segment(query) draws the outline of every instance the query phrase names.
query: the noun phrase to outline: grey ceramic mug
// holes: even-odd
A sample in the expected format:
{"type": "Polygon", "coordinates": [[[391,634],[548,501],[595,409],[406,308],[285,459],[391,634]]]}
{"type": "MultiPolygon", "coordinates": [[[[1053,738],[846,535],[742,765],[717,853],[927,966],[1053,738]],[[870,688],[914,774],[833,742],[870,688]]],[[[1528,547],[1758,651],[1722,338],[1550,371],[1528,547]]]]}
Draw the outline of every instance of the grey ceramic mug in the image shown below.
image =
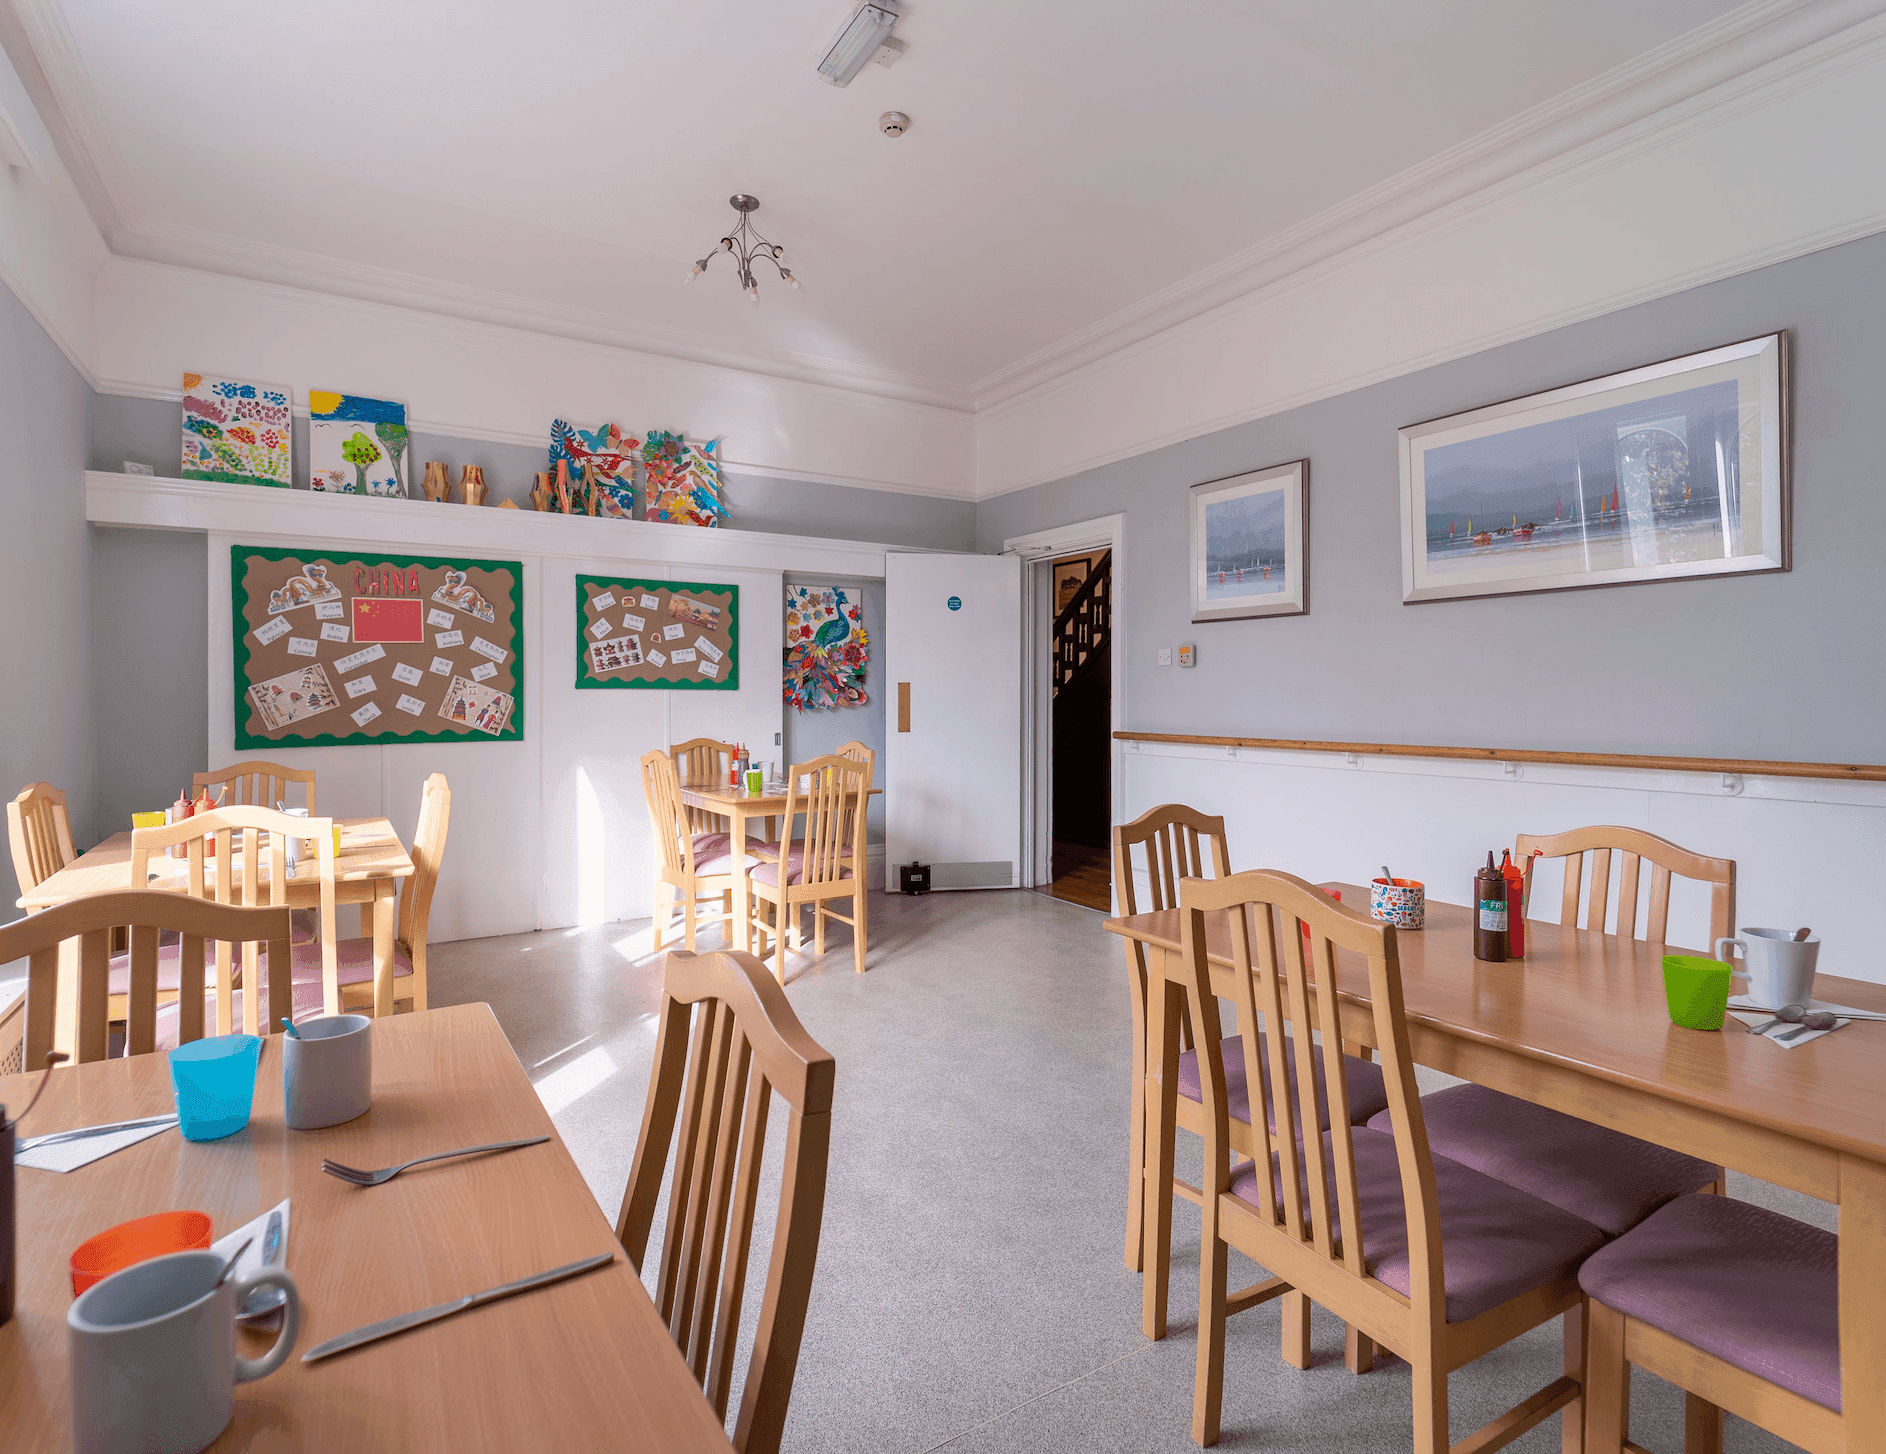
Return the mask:
{"type": "Polygon", "coordinates": [[[299,1300],[295,1282],[285,1270],[273,1267],[252,1278],[216,1284],[225,1259],[214,1252],[196,1249],[136,1263],[100,1281],[75,1300],[67,1313],[74,1437],[76,1454],[197,1454],[215,1440],[232,1419],[234,1384],[260,1378],[276,1370],[292,1351],[298,1330],[299,1300]],[[282,1331],[270,1351],[257,1360],[235,1354],[235,1311],[252,1292],[278,1286],[287,1293],[282,1331]]]}
{"type": "Polygon", "coordinates": [[[371,1017],[347,1013],[296,1023],[296,1035],[282,1037],[285,1124],[291,1129],[315,1129],[339,1124],[364,1114],[371,1106],[371,1017]]]}

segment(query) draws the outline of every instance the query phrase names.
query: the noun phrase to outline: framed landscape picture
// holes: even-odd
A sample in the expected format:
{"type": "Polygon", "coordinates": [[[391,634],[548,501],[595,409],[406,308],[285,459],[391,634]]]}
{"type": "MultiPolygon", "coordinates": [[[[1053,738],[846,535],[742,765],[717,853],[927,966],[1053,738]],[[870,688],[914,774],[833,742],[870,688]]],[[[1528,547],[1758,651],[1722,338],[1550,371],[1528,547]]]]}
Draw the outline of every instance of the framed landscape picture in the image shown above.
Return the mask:
{"type": "Polygon", "coordinates": [[[1785,335],[1777,333],[1400,429],[1403,601],[1408,602],[1551,591],[1679,578],[1789,570],[1791,563],[1785,335]]]}
{"type": "Polygon", "coordinates": [[[1199,622],[1307,613],[1308,460],[1300,460],[1192,487],[1190,503],[1190,562],[1192,621],[1199,622]]]}

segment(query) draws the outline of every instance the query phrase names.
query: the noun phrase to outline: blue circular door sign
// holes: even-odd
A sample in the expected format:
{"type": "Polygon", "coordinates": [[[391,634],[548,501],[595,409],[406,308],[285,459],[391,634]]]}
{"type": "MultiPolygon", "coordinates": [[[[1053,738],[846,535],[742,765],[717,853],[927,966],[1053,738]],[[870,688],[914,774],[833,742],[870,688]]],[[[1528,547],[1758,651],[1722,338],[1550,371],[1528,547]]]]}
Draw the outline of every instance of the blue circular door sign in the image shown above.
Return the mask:
{"type": "Polygon", "coordinates": [[[960,610],[962,604],[960,596],[952,596],[948,598],[947,605],[952,612],[960,610]]]}

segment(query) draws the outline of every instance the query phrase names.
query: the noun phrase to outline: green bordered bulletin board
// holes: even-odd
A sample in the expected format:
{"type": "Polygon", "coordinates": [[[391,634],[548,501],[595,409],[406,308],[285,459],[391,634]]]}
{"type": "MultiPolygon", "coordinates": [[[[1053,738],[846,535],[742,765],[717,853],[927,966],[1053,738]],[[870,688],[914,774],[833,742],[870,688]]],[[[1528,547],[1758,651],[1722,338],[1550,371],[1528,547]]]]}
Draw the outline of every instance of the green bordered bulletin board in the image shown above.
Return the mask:
{"type": "Polygon", "coordinates": [[[522,740],[523,575],[519,562],[235,546],[231,550],[236,748],[522,740]]]}
{"type": "Polygon", "coordinates": [[[635,688],[677,690],[738,690],[738,587],[734,585],[580,575],[576,579],[578,631],[576,685],[580,689],[635,688]]]}

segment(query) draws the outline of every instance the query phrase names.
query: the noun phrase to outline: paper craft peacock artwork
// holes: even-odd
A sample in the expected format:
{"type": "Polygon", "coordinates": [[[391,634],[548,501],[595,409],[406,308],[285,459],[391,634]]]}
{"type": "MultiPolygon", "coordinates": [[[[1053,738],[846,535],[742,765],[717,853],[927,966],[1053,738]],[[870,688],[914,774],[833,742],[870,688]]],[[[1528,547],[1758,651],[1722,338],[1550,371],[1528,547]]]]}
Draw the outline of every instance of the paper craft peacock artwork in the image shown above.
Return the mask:
{"type": "Polygon", "coordinates": [[[863,627],[861,604],[850,599],[845,588],[795,585],[786,587],[786,640],[784,656],[784,701],[798,710],[827,710],[842,706],[861,706],[869,702],[864,686],[869,657],[867,636],[863,627]]]}
{"type": "Polygon", "coordinates": [[[708,527],[719,527],[726,510],[721,498],[722,482],[716,439],[700,444],[687,442],[681,434],[651,429],[643,447],[645,498],[644,519],[708,527]]]}

